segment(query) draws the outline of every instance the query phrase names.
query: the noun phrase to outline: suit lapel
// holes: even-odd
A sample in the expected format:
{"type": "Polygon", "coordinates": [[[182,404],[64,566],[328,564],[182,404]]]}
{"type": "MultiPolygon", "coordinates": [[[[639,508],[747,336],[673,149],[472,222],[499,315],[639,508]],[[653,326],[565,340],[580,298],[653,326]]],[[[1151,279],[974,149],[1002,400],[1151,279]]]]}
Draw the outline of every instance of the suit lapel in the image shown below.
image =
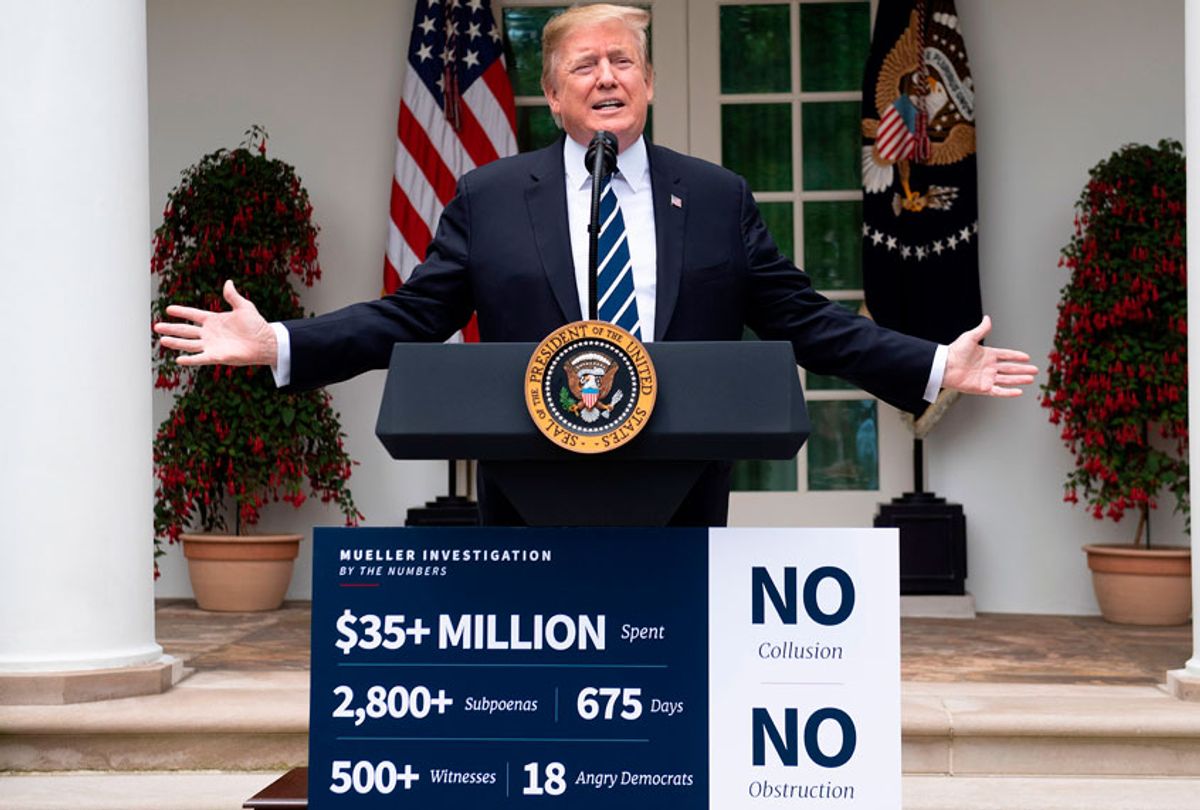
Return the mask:
{"type": "Polygon", "coordinates": [[[668,151],[647,144],[650,164],[657,250],[657,285],[654,340],[661,340],[666,333],[677,302],[682,274],[684,238],[687,206],[687,190],[676,173],[668,151]]]}
{"type": "Polygon", "coordinates": [[[561,139],[556,144],[542,150],[533,170],[525,194],[526,201],[540,259],[549,284],[567,323],[581,319],[570,240],[561,139]]]}

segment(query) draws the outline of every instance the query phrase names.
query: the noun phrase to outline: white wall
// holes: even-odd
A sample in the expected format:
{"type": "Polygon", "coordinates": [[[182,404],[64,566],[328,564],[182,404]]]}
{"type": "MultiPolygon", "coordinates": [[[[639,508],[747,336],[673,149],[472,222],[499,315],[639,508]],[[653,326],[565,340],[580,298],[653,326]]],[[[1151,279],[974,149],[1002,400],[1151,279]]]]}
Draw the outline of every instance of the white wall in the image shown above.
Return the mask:
{"type": "MultiPolygon", "coordinates": [[[[1058,252],[1072,234],[1073,202],[1086,181],[1088,168],[1124,143],[1184,137],[1183,0],[957,0],[977,88],[981,267],[984,306],[996,322],[992,344],[1024,347],[1044,370],[1051,345],[1059,291],[1069,276],[1057,266],[1058,252]]],[[[971,589],[981,609],[1010,612],[1095,613],[1096,609],[1080,546],[1086,542],[1131,540],[1135,523],[1093,520],[1082,508],[1061,503],[1062,485],[1071,459],[1035,395],[1017,402],[973,399],[959,403],[926,443],[930,486],[967,507],[971,589]]],[[[1168,500],[1152,518],[1156,539],[1182,538],[1182,525],[1168,500]]]]}
{"type": "MultiPolygon", "coordinates": [[[[310,310],[320,312],[378,294],[402,62],[412,15],[413,0],[149,0],[151,201],[159,211],[180,170],[214,147],[235,145],[250,123],[263,123],[272,134],[270,152],[294,164],[313,197],[326,280],[303,297],[310,310]]],[[[1056,266],[1058,251],[1070,235],[1073,202],[1084,183],[1087,169],[1122,143],[1183,136],[1183,0],[957,0],[978,90],[982,282],[985,307],[997,323],[992,343],[1025,347],[1043,367],[1050,348],[1058,291],[1068,276],[1056,266]]],[[[1033,394],[1017,402],[969,400],[958,404],[927,442],[928,485],[967,508],[971,589],[983,611],[1096,613],[1079,545],[1129,535],[1133,525],[1100,523],[1061,502],[1061,486],[1070,458],[1033,394]]],[[[445,468],[437,463],[393,463],[374,439],[373,424],[383,375],[374,373],[331,389],[347,432],[349,452],[361,462],[350,483],[370,526],[399,524],[405,509],[443,492],[445,468]]],[[[286,506],[266,514],[262,528],[307,531],[308,526],[341,522],[338,513],[307,506],[297,512],[286,506]]],[[[174,553],[164,560],[159,595],[188,595],[184,562],[174,553]]],[[[290,595],[309,595],[306,548],[290,595]]],[[[1179,520],[1156,519],[1156,538],[1182,534],[1179,520]]],[[[155,417],[161,419],[168,405],[160,397],[155,417]]]]}
{"type": "MultiPolygon", "coordinates": [[[[301,296],[309,312],[323,312],[380,294],[402,68],[414,6],[413,0],[167,0],[148,0],[151,195],[154,225],[160,223],[162,206],[180,171],[214,148],[237,146],[249,125],[260,122],[271,134],[268,153],[293,164],[312,197],[324,279],[301,296]]],[[[373,433],[383,379],[382,371],[330,388],[347,434],[347,449],[358,462],[349,484],[368,525],[401,525],[405,510],[445,492],[444,464],[391,461],[373,433]]],[[[302,532],[310,537],[313,525],[341,525],[341,514],[311,500],[298,511],[283,503],[266,509],[259,529],[302,532]]],[[[159,596],[190,596],[185,563],[177,545],[160,562],[159,596]]],[[[289,598],[309,597],[311,545],[304,542],[289,598]]],[[[155,404],[156,425],[166,414],[170,399],[158,394],[155,404]]]]}

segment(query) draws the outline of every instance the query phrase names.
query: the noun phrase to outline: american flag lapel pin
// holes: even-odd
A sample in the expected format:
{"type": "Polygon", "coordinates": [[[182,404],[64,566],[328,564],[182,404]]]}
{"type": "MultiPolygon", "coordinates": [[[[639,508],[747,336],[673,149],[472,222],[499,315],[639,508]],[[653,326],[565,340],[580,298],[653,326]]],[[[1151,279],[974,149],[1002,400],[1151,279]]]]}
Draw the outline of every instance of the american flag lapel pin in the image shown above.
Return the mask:
{"type": "Polygon", "coordinates": [[[671,194],[670,199],[670,203],[672,207],[679,208],[681,209],[683,205],[682,199],[678,196],[674,194],[671,194]]]}

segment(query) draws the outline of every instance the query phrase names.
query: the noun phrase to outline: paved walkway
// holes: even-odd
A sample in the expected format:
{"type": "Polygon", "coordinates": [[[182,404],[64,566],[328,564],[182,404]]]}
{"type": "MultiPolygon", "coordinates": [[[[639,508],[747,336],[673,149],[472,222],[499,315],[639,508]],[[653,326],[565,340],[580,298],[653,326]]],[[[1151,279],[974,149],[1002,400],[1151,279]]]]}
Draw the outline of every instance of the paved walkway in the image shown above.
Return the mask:
{"type": "MultiPolygon", "coordinates": [[[[903,810],[1195,810],[1200,792],[1200,779],[973,778],[918,777],[905,776],[902,783],[903,810]]],[[[11,777],[11,793],[6,794],[19,804],[5,802],[5,782],[0,780],[0,808],[7,810],[130,810],[236,810],[244,800],[278,777],[277,773],[237,773],[187,772],[166,774],[128,773],[107,774],[83,773],[11,777]],[[76,797],[64,803],[64,795],[76,797]]]]}
{"type": "MultiPolygon", "coordinates": [[[[1107,624],[1098,618],[984,614],[973,620],[902,619],[902,675],[904,682],[904,810],[1181,810],[1200,807],[1200,740],[1200,705],[1177,703],[1156,686],[1191,655],[1191,628],[1126,628],[1107,624]]],[[[190,600],[165,600],[157,609],[157,636],[163,647],[196,673],[165,695],[67,707],[10,707],[0,724],[11,732],[63,741],[44,750],[30,744],[28,755],[60,760],[73,744],[74,770],[20,774],[38,763],[7,763],[19,772],[0,775],[0,810],[45,810],[69,807],[79,810],[231,810],[281,773],[276,762],[302,763],[307,729],[307,678],[311,611],[308,602],[296,602],[269,614],[218,614],[199,611],[190,600]],[[183,751],[193,754],[173,764],[157,760],[183,751]],[[228,771],[227,759],[252,770],[228,771]],[[238,736],[242,725],[253,730],[244,743],[238,736]]]]}
{"type": "MultiPolygon", "coordinates": [[[[1163,683],[1168,670],[1181,668],[1191,655],[1191,631],[1189,625],[1167,628],[1126,627],[1110,624],[1099,618],[1006,614],[980,614],[975,620],[902,618],[902,680],[922,682],[974,682],[1151,685],[1163,683]]],[[[163,600],[157,610],[157,637],[167,652],[197,671],[220,669],[247,670],[306,670],[309,665],[310,602],[287,603],[282,610],[261,614],[222,614],[200,611],[191,600],[163,600]]]]}

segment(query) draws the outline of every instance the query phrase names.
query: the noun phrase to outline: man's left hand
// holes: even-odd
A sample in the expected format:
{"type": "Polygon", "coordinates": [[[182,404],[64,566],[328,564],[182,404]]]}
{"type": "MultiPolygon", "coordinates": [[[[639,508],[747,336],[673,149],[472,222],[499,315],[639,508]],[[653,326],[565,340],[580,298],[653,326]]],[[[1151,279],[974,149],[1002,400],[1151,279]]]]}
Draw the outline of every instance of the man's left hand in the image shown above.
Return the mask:
{"type": "Polygon", "coordinates": [[[1038,368],[1028,363],[1029,355],[1018,350],[986,347],[980,343],[992,328],[991,319],[986,314],[978,326],[964,333],[949,345],[942,387],[965,393],[1001,397],[1013,397],[1022,395],[1022,386],[1032,384],[1038,368]]]}

